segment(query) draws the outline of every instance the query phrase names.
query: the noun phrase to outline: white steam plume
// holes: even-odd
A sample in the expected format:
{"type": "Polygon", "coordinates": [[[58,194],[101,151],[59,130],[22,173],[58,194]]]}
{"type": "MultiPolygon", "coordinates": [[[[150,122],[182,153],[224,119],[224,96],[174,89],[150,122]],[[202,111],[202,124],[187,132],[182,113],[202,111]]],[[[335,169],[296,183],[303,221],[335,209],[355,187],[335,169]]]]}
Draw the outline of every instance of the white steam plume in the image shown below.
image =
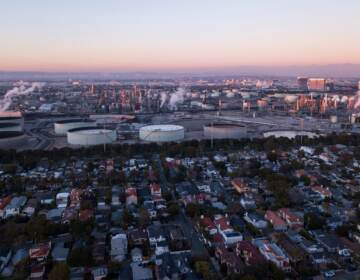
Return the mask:
{"type": "Polygon", "coordinates": [[[182,88],[178,88],[175,92],[171,94],[169,102],[169,106],[171,110],[176,110],[178,105],[178,104],[182,104],[184,101],[184,97],[186,93],[184,89],[182,88]]]}
{"type": "Polygon", "coordinates": [[[358,109],[360,106],[360,90],[359,90],[356,95],[355,97],[356,101],[354,107],[354,109],[358,109]]]}
{"type": "Polygon", "coordinates": [[[17,96],[24,95],[31,93],[37,89],[41,89],[44,85],[44,83],[40,83],[36,82],[32,83],[31,86],[27,87],[29,83],[20,81],[15,84],[16,86],[12,89],[6,92],[6,94],[4,95],[2,100],[0,100],[0,112],[3,112],[8,110],[12,103],[12,99],[17,96]]]}
{"type": "Polygon", "coordinates": [[[167,94],[164,92],[162,92],[160,96],[161,101],[160,108],[162,108],[164,106],[167,99],[167,94]]]}

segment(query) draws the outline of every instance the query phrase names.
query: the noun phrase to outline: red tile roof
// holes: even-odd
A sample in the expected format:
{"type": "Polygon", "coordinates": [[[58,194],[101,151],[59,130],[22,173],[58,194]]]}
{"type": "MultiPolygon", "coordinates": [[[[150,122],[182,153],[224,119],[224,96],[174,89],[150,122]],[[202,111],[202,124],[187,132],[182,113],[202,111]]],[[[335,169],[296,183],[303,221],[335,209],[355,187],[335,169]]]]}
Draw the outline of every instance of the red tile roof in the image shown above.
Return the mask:
{"type": "Polygon", "coordinates": [[[29,254],[31,259],[33,259],[44,258],[48,256],[51,248],[51,242],[47,242],[49,243],[43,243],[35,245],[34,247],[29,250],[29,254]]]}
{"type": "Polygon", "coordinates": [[[90,219],[94,216],[94,211],[91,209],[84,209],[79,212],[79,220],[85,222],[83,221],[88,221],[90,219]]]}
{"type": "Polygon", "coordinates": [[[0,200],[0,210],[3,210],[10,202],[11,201],[11,197],[10,196],[6,196],[8,197],[5,197],[1,199],[0,200]]]}
{"type": "Polygon", "coordinates": [[[275,212],[268,210],[265,214],[265,218],[275,227],[286,227],[286,222],[279,217],[275,212]]]}

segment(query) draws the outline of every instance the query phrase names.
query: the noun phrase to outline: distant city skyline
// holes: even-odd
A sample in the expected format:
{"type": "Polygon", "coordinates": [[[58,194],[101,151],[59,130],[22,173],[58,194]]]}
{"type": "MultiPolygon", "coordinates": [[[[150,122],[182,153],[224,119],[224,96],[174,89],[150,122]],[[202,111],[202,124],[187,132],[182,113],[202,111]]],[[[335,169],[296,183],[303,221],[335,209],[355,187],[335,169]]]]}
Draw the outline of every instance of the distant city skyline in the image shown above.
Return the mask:
{"type": "Polygon", "coordinates": [[[356,0],[292,0],[259,0],[247,1],[231,0],[225,1],[203,0],[192,1],[188,0],[175,1],[157,0],[104,0],[100,1],[78,0],[74,1],[66,0],[57,1],[39,0],[26,1],[18,0],[4,0],[1,5],[0,14],[0,33],[2,38],[0,48],[0,71],[151,71],[230,71],[234,69],[277,69],[314,67],[313,65],[343,64],[347,63],[354,64],[354,71],[347,67],[348,75],[358,75],[360,60],[360,40],[359,36],[360,24],[360,2],[356,0]]]}

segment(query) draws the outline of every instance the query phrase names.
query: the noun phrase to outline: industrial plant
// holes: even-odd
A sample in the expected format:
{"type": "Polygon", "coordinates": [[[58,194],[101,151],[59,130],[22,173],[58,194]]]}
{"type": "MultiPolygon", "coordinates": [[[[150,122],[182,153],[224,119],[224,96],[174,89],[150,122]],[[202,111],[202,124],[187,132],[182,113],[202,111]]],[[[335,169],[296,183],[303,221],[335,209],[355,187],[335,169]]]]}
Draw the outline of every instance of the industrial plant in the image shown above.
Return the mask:
{"type": "Polygon", "coordinates": [[[164,142],[197,139],[235,139],[259,137],[285,137],[292,138],[299,134],[308,136],[338,132],[360,132],[360,92],[358,80],[315,77],[303,77],[274,79],[258,77],[206,78],[198,79],[194,78],[170,80],[154,80],[150,81],[138,80],[116,81],[78,81],[34,83],[18,82],[1,84],[0,91],[3,95],[1,101],[0,132],[23,132],[26,140],[18,149],[50,149],[78,145],[94,145],[108,143],[164,142]]]}

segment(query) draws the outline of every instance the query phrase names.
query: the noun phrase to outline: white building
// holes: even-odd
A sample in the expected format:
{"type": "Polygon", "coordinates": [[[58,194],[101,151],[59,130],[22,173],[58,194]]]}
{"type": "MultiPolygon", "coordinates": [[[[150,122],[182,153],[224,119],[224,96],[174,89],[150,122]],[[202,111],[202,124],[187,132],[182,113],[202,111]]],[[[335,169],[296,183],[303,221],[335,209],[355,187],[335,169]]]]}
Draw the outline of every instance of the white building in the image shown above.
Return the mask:
{"type": "Polygon", "coordinates": [[[21,211],[27,200],[28,199],[24,196],[20,196],[18,197],[14,197],[11,201],[5,208],[5,218],[7,218],[13,216],[19,215],[21,211]]]}
{"type": "Polygon", "coordinates": [[[110,251],[111,258],[112,260],[121,262],[122,261],[125,259],[127,253],[128,245],[128,241],[125,233],[120,233],[111,237],[111,253],[110,251]]]}

